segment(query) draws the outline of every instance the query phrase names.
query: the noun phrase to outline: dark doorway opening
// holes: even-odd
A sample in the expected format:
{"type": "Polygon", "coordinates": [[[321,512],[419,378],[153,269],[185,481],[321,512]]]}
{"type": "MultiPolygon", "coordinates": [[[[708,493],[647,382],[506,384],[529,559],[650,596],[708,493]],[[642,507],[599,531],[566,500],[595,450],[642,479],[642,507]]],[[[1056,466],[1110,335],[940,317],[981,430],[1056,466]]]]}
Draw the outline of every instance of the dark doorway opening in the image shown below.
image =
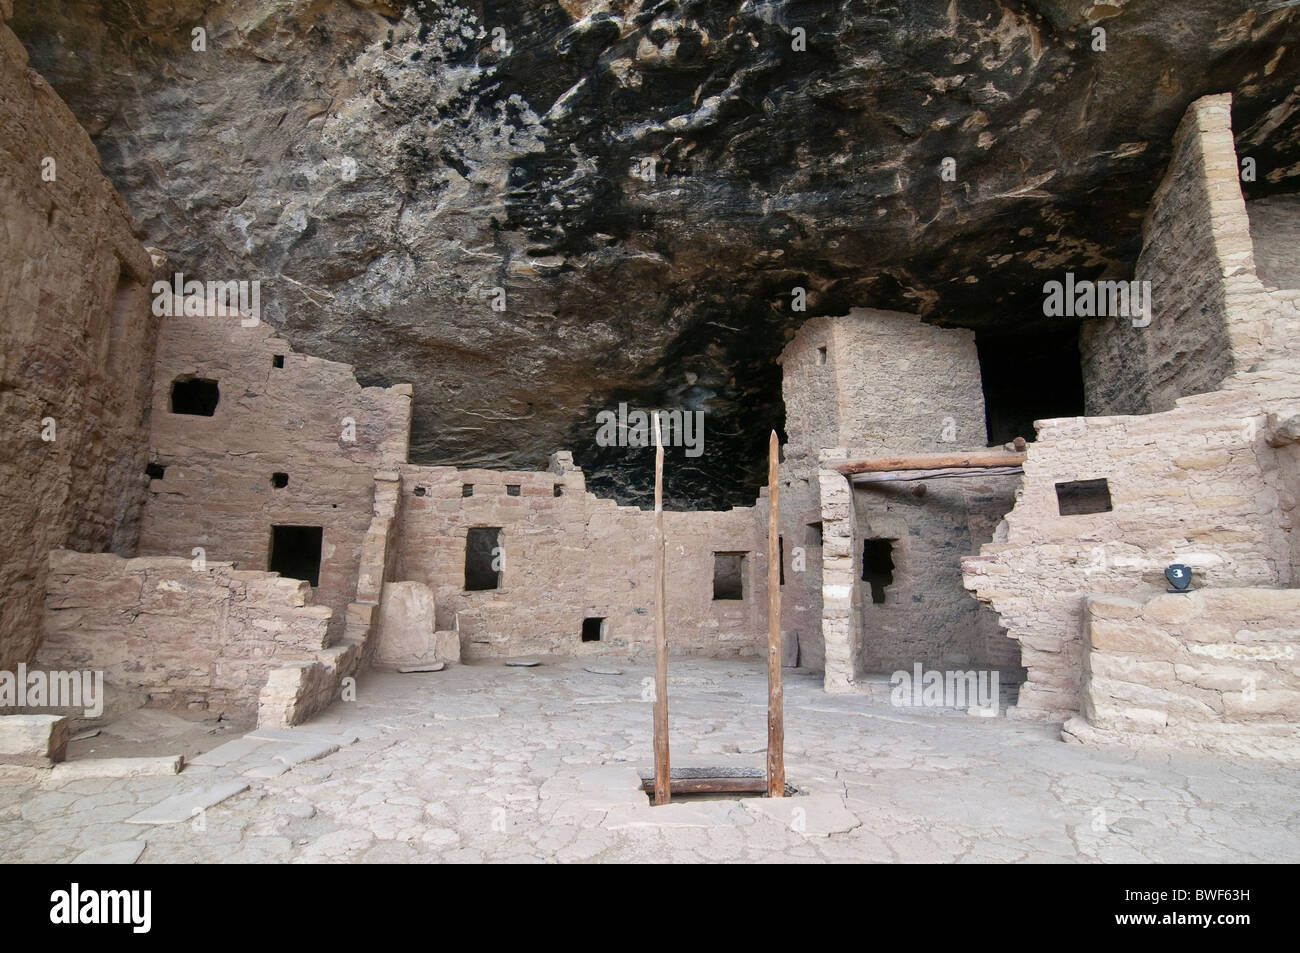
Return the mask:
{"type": "Polygon", "coordinates": [[[1034,420],[1085,415],[1085,402],[1077,326],[1067,325],[1055,330],[1009,335],[977,335],[976,339],[985,401],[987,437],[990,445],[998,445],[1013,441],[1018,436],[1030,441],[1035,439],[1034,420]]]}
{"type": "Polygon", "coordinates": [[[744,594],[743,576],[745,553],[717,552],[715,554],[713,600],[743,600],[744,594]]]}
{"type": "Polygon", "coordinates": [[[481,527],[469,529],[467,533],[465,556],[465,591],[496,590],[500,581],[499,540],[500,528],[481,527]]]}
{"type": "Polygon", "coordinates": [[[271,542],[268,569],[285,577],[308,581],[313,588],[319,585],[323,532],[322,526],[311,526],[273,525],[271,529],[271,542]]]}
{"type": "Polygon", "coordinates": [[[582,642],[589,642],[602,641],[605,629],[605,617],[588,617],[583,620],[581,638],[582,642]]]}
{"type": "Polygon", "coordinates": [[[894,564],[892,558],[892,548],[893,540],[885,539],[868,539],[864,541],[862,579],[870,584],[872,600],[873,604],[884,604],[886,600],[885,590],[894,581],[893,576],[894,564]]]}
{"type": "Polygon", "coordinates": [[[175,414],[203,416],[213,416],[215,409],[219,402],[219,389],[216,380],[196,378],[178,378],[172,383],[170,402],[171,412],[175,414]]]}

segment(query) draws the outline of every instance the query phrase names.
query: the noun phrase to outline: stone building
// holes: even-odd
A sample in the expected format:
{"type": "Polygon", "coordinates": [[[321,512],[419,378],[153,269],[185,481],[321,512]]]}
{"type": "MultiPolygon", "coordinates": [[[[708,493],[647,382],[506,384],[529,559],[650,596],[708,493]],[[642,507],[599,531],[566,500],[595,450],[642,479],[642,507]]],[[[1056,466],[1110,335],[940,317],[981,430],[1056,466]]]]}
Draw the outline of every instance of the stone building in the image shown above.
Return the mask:
{"type": "MultiPolygon", "coordinates": [[[[295,724],[332,702],[364,667],[530,655],[641,654],[654,644],[653,514],[592,495],[567,451],[553,453],[548,470],[516,472],[409,463],[412,385],[361,387],[349,366],[298,353],[250,314],[155,315],[151,285],[172,280],[165,260],[141,247],[84,131],[34,71],[11,30],[0,26],[0,93],[0,197],[5,228],[0,411],[18,450],[0,461],[0,666],[102,669],[114,691],[152,704],[204,708],[270,724],[295,724]],[[36,188],[45,154],[59,155],[58,178],[36,188]]],[[[1195,102],[1178,133],[1173,161],[1147,216],[1136,279],[1151,282],[1154,320],[1088,320],[1078,340],[1087,416],[1040,420],[1024,454],[1002,450],[973,332],[929,325],[914,315],[866,309],[806,321],[781,354],[787,437],[780,474],[784,662],[823,674],[826,691],[847,692],[898,668],[995,669],[1022,685],[1013,715],[1062,723],[1070,740],[1174,743],[1288,757],[1300,755],[1299,531],[1300,361],[1288,349],[1300,330],[1300,265],[1292,251],[1297,207],[1288,201],[1243,202],[1226,96],[1195,102]],[[1163,568],[1178,561],[1195,569],[1197,593],[1166,595],[1163,568]],[[994,443],[996,463],[963,466],[950,460],[985,454],[994,443]]],[[[674,654],[758,658],[766,648],[766,494],[751,508],[667,513],[669,643],[674,654]]]]}

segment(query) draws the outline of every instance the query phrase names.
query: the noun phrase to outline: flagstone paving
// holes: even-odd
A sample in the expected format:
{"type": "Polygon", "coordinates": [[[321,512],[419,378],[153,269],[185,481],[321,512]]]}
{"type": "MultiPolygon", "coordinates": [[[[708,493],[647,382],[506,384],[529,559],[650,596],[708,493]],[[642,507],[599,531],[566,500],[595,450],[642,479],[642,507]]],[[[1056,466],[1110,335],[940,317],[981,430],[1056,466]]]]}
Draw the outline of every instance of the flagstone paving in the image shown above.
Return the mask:
{"type": "MultiPolygon", "coordinates": [[[[106,777],[31,771],[0,780],[0,860],[7,862],[397,862],[840,861],[1293,862],[1300,860],[1300,771],[1190,753],[1099,751],[1063,743],[1050,727],[956,713],[891,708],[883,691],[828,697],[812,675],[786,673],[787,780],[801,793],[785,800],[717,798],[652,807],[638,785],[650,757],[652,667],[640,661],[616,660],[621,676],[590,672],[579,659],[546,659],[534,669],[475,663],[424,674],[371,673],[360,680],[357,702],[341,702],[303,727],[238,736],[196,757],[181,773],[106,777]]],[[[766,671],[756,663],[673,660],[669,692],[673,764],[680,766],[761,766],[765,739],[766,671]]]]}

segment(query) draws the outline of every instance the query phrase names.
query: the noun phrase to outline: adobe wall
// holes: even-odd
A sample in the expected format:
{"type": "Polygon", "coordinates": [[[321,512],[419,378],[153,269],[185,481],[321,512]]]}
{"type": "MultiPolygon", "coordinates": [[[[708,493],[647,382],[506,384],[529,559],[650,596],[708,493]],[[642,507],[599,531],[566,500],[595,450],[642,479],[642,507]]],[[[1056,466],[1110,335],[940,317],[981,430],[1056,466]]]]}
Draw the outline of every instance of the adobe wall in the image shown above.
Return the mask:
{"type": "Polygon", "coordinates": [[[1083,718],[1070,719],[1062,733],[1066,741],[1119,743],[1137,747],[1194,747],[1218,752],[1300,762],[1300,648],[1300,589],[1206,588],[1187,595],[1156,595],[1144,601],[1110,597],[1089,597],[1084,614],[1083,718]]]}
{"type": "MultiPolygon", "coordinates": [[[[134,551],[146,460],[148,398],[154,330],[146,293],[153,262],[134,236],[126,206],[100,171],[96,148],[62,101],[28,64],[27,52],[6,24],[0,23],[0,250],[0,424],[7,435],[0,470],[0,670],[32,660],[40,639],[48,550],[58,547],[129,554],[134,551]],[[42,179],[44,158],[53,158],[53,182],[42,179]]],[[[12,6],[6,1],[0,8],[8,21],[12,6]]]]}
{"type": "Polygon", "coordinates": [[[334,636],[340,636],[348,605],[355,599],[363,542],[371,526],[374,472],[394,468],[406,458],[411,385],[382,388],[359,387],[350,366],[297,354],[265,324],[245,328],[239,317],[187,316],[163,318],[155,363],[150,458],[165,468],[163,478],[150,481],[139,543],[141,554],[189,556],[194,547],[203,547],[209,560],[232,561],[242,569],[267,570],[272,525],[322,526],[324,535],[317,602],[334,609],[334,636]],[[212,417],[171,413],[172,382],[188,377],[217,380],[220,396],[212,417]],[[287,473],[287,487],[272,486],[272,473],[287,473]]]}
{"type": "Polygon", "coordinates": [[[110,554],[80,554],[57,549],[51,553],[45,612],[45,639],[38,655],[40,666],[51,669],[103,671],[106,684],[157,706],[203,709],[251,720],[258,708],[258,696],[271,671],[289,662],[312,662],[327,643],[330,608],[313,604],[309,585],[265,572],[235,570],[229,563],[209,562],[200,570],[186,557],[123,559],[110,554]]]}
{"type": "MultiPolygon", "coordinates": [[[[438,629],[451,629],[458,614],[463,658],[471,659],[526,654],[586,655],[654,653],[654,514],[587,494],[581,471],[571,466],[568,454],[557,454],[551,472],[515,472],[406,465],[400,467],[402,504],[394,579],[424,583],[435,592],[438,629]],[[467,530],[472,527],[499,527],[504,559],[499,589],[465,591],[465,553],[467,530]],[[583,642],[580,635],[585,617],[605,617],[608,629],[602,641],[583,642]],[[507,486],[519,486],[519,496],[509,496],[507,486]],[[463,496],[467,483],[473,487],[472,496],[463,496]]],[[[727,657],[761,655],[766,646],[766,506],[718,512],[665,512],[667,631],[670,654],[727,657]],[[713,600],[713,552],[747,552],[743,601],[713,600]]]]}

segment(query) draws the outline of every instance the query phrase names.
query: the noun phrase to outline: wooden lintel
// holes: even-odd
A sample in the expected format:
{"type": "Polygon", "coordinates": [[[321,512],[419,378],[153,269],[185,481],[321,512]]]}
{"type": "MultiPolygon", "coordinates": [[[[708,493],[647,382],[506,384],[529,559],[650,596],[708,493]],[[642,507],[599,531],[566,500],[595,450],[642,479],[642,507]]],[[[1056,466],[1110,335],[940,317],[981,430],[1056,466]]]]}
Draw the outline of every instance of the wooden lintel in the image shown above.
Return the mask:
{"type": "Polygon", "coordinates": [[[1018,466],[1006,466],[1004,467],[981,467],[891,471],[887,472],[870,472],[851,474],[851,481],[856,484],[901,481],[910,481],[959,477],[972,477],[1022,474],[1023,470],[1018,466]]]}
{"type": "Polygon", "coordinates": [[[835,468],[842,474],[848,476],[857,474],[911,470],[931,470],[1018,467],[1024,463],[1027,457],[1025,453],[1002,451],[992,451],[961,454],[924,454],[908,456],[875,458],[844,463],[835,468]]]}

